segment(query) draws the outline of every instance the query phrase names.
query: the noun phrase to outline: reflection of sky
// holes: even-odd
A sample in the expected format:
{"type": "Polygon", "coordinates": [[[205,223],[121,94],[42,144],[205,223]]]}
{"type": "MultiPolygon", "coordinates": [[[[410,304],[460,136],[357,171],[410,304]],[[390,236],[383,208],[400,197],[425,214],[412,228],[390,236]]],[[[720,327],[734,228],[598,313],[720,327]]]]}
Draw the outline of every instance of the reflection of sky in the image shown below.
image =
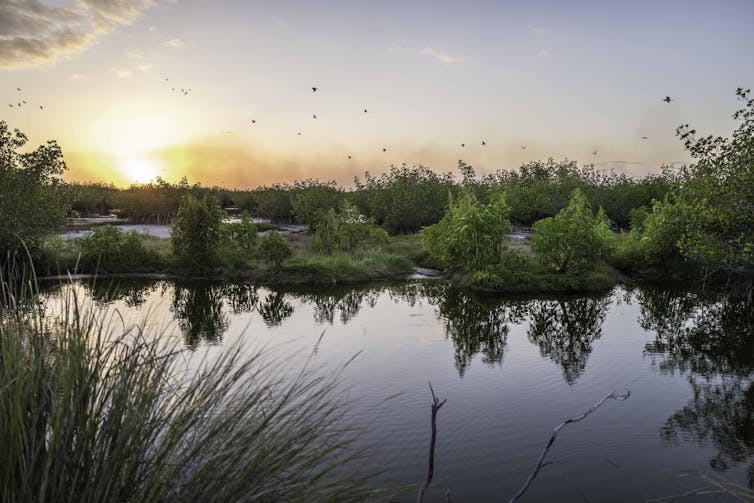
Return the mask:
{"type": "MultiPolygon", "coordinates": [[[[627,304],[623,290],[617,289],[610,302],[600,336],[592,342],[583,373],[570,385],[564,380],[562,367],[529,341],[529,319],[510,324],[501,364],[485,365],[477,353],[461,378],[454,362],[454,347],[439,316],[438,307],[421,294],[413,307],[395,292],[380,291],[372,308],[365,300],[357,314],[345,324],[341,319],[341,310],[335,309],[333,324],[316,322],[315,303],[305,296],[285,294],[294,312],[277,326],[270,326],[254,311],[234,315],[225,304],[230,324],[219,346],[201,344],[193,359],[240,343],[246,352],[267,347],[291,372],[300,369],[325,330],[312,361],[312,368],[334,369],[362,350],[342,375],[341,382],[355,402],[353,417],[372,426],[366,440],[375,443],[375,464],[400,484],[417,484],[426,477],[426,452],[429,434],[430,394],[426,383],[430,380],[439,397],[449,399],[438,415],[439,434],[433,487],[440,491],[450,487],[456,501],[489,501],[515,492],[530,470],[555,425],[566,418],[579,415],[608,392],[631,390],[633,396],[626,402],[608,402],[585,421],[562,430],[550,454],[554,464],[544,469],[527,495],[532,501],[569,500],[614,501],[617,493],[626,501],[683,492],[703,485],[695,476],[677,477],[684,469],[710,473],[709,461],[716,451],[708,438],[699,442],[663,442],[659,429],[693,397],[686,375],[662,375],[644,353],[645,346],[655,335],[639,327],[640,307],[635,299],[627,304]]],[[[127,323],[139,323],[146,315],[160,327],[172,324],[171,337],[180,338],[171,309],[172,293],[170,283],[157,283],[140,309],[131,309],[118,300],[109,307],[120,311],[127,323]]],[[[731,480],[743,482],[745,466],[737,465],[724,475],[731,480]]],[[[264,301],[271,292],[259,287],[259,300],[264,301]]]]}
{"type": "MultiPolygon", "coordinates": [[[[690,122],[700,131],[729,134],[736,87],[753,84],[754,67],[747,64],[754,41],[754,3],[747,0],[641,2],[511,2],[339,2],[207,2],[187,0],[179,2],[156,1],[152,8],[136,8],[151,2],[103,3],[106,23],[77,3],[80,19],[64,22],[79,36],[63,41],[49,38],[61,21],[54,17],[26,25],[17,22],[25,11],[6,12],[0,26],[0,96],[4,120],[28,133],[34,143],[57,138],[66,152],[73,179],[97,178],[120,183],[162,175],[174,181],[187,174],[192,182],[244,186],[310,176],[333,177],[345,183],[363,171],[382,172],[392,163],[424,163],[438,170],[454,169],[460,157],[482,172],[514,167],[527,160],[566,157],[630,173],[643,173],[686,158],[672,131],[678,124],[690,122]],[[39,41],[39,54],[25,54],[12,37],[25,37],[39,41]],[[7,107],[22,98],[29,100],[27,108],[7,107]],[[671,105],[660,102],[666,94],[677,98],[671,105]],[[192,88],[188,96],[171,89],[192,88]]],[[[73,1],[47,2],[69,7],[73,1]]]]}

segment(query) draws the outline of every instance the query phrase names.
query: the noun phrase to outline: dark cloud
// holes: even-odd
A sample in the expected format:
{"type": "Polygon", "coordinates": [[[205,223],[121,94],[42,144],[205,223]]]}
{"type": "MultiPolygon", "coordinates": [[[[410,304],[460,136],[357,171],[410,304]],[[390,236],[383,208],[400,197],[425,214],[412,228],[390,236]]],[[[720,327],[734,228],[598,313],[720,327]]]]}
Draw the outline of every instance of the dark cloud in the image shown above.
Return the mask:
{"type": "Polygon", "coordinates": [[[98,35],[104,34],[121,25],[128,24],[142,12],[153,5],[153,0],[80,0],[65,7],[56,7],[37,0],[1,0],[0,5],[0,68],[34,67],[55,61],[87,48],[98,35]]]}

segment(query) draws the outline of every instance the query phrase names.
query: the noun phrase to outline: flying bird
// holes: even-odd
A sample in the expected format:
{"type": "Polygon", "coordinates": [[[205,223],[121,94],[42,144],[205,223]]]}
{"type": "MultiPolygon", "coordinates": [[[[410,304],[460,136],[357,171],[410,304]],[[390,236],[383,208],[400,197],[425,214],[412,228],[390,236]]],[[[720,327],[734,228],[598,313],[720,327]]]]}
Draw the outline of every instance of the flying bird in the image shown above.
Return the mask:
{"type": "Polygon", "coordinates": [[[524,150],[526,149],[526,145],[522,145],[521,147],[523,151],[524,150]]]}
{"type": "Polygon", "coordinates": [[[23,90],[21,88],[17,88],[17,91],[21,92],[23,90]]]}
{"type": "Polygon", "coordinates": [[[301,134],[301,132],[298,132],[299,137],[301,134]]]}
{"type": "Polygon", "coordinates": [[[39,106],[40,110],[43,110],[43,106],[39,106]]]}
{"type": "Polygon", "coordinates": [[[481,143],[482,146],[485,146],[486,144],[487,143],[483,140],[481,143]]]}
{"type": "Polygon", "coordinates": [[[648,139],[648,137],[646,136],[642,136],[641,139],[644,140],[648,139]]]}
{"type": "Polygon", "coordinates": [[[382,150],[383,152],[387,152],[385,151],[388,149],[384,148],[382,150]]]}
{"type": "Polygon", "coordinates": [[[317,119],[317,118],[316,114],[313,114],[313,119],[317,119]]]}
{"type": "Polygon", "coordinates": [[[14,106],[11,104],[7,105],[12,108],[14,106]]]}
{"type": "Polygon", "coordinates": [[[351,159],[353,157],[350,155],[348,155],[348,159],[351,159]]]}
{"type": "Polygon", "coordinates": [[[670,98],[672,97],[667,96],[662,100],[666,102],[667,103],[671,103],[669,102],[674,101],[670,98]]]}
{"type": "Polygon", "coordinates": [[[313,92],[315,92],[319,89],[317,87],[313,87],[311,88],[313,92]]]}
{"type": "Polygon", "coordinates": [[[461,146],[462,148],[465,147],[465,143],[461,143],[461,146]]]}
{"type": "Polygon", "coordinates": [[[597,150],[595,150],[591,153],[594,155],[597,155],[597,150]]]}
{"type": "Polygon", "coordinates": [[[364,112],[365,113],[367,113],[367,109],[365,107],[364,112]]]}
{"type": "Polygon", "coordinates": [[[252,119],[251,118],[251,123],[254,124],[256,123],[256,120],[252,119]]]}

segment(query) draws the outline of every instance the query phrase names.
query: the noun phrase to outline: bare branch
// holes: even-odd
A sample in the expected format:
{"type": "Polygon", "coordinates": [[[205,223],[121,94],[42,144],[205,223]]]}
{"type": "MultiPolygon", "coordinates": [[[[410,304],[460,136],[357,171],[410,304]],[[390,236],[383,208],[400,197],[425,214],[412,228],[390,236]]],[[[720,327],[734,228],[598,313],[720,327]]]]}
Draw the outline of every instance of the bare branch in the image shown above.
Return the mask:
{"type": "Polygon", "coordinates": [[[517,501],[525,492],[531,484],[539,472],[541,468],[545,465],[544,460],[555,440],[558,433],[568,424],[580,421],[584,419],[602,405],[609,399],[613,399],[619,401],[624,401],[630,397],[630,390],[624,395],[618,395],[613,392],[607,395],[585,412],[579,416],[565,420],[554,428],[551,436],[541,454],[534,469],[521,488],[508,502],[511,503],[517,501]]]}
{"type": "MultiPolygon", "coordinates": [[[[432,396],[431,415],[431,438],[429,454],[429,463],[427,480],[419,492],[417,498],[417,503],[422,503],[424,494],[432,481],[434,468],[434,457],[436,438],[436,415],[439,410],[445,403],[448,399],[438,400],[432,387],[431,382],[428,382],[432,396]]],[[[449,489],[446,493],[446,498],[449,498],[449,489]]]]}

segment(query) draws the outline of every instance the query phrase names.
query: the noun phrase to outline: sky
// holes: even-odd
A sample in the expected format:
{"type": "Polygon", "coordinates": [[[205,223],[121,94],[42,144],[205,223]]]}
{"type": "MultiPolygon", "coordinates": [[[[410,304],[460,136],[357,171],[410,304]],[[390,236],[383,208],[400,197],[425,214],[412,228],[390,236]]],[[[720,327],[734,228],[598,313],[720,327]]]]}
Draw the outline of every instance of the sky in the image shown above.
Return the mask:
{"type": "Polygon", "coordinates": [[[122,186],[159,177],[175,182],[185,175],[191,183],[242,188],[306,178],[334,179],[346,185],[366,170],[376,175],[402,163],[426,165],[439,172],[454,171],[460,158],[482,173],[515,168],[528,161],[566,158],[635,176],[658,171],[662,165],[689,161],[673,130],[688,122],[701,133],[729,135],[735,125],[736,87],[754,87],[754,0],[686,1],[390,1],[94,0],[0,0],[0,119],[28,135],[31,147],[53,138],[62,146],[71,181],[101,181],[122,186]]]}

